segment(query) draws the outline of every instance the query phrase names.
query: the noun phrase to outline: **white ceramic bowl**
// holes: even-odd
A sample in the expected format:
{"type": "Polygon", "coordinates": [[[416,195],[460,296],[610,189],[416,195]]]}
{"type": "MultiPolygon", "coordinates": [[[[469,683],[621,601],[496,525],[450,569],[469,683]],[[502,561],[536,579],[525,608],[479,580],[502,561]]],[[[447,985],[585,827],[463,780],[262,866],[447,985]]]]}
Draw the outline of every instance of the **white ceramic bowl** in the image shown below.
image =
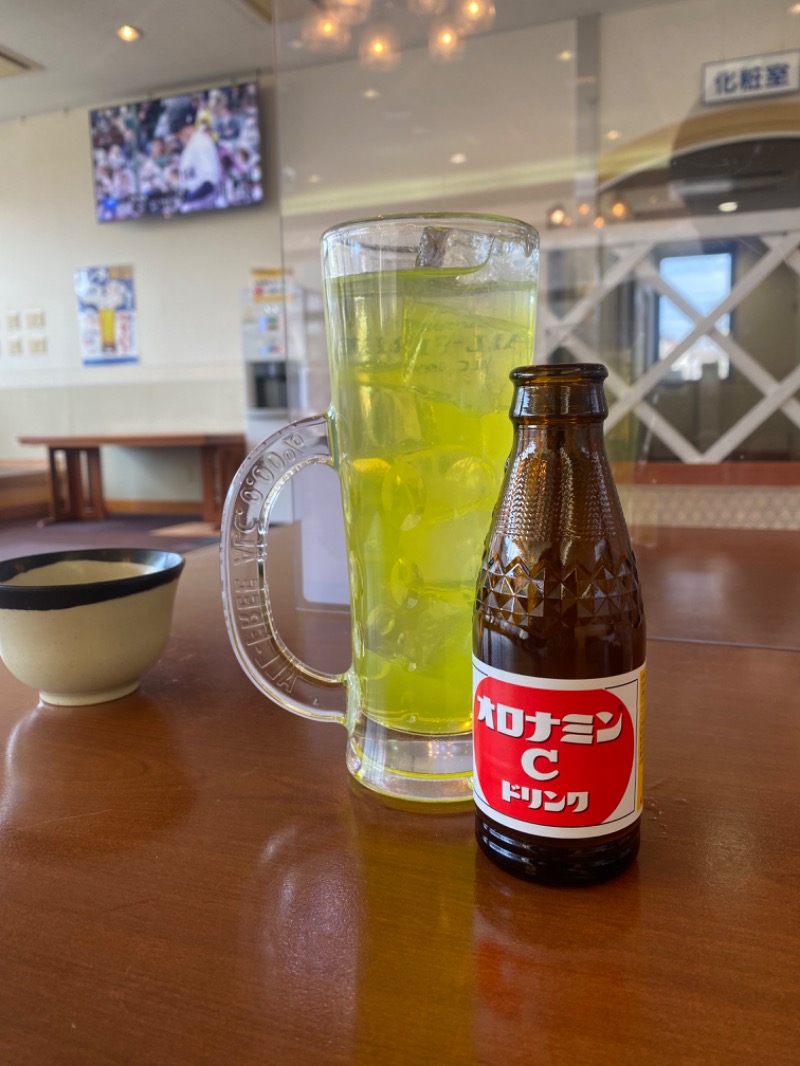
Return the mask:
{"type": "Polygon", "coordinates": [[[44,702],[62,705],[85,705],[115,700],[135,690],[142,675],[158,660],[168,640],[177,585],[185,560],[178,554],[158,550],[110,548],[57,552],[0,561],[0,656],[12,674],[22,682],[38,690],[44,702]]]}

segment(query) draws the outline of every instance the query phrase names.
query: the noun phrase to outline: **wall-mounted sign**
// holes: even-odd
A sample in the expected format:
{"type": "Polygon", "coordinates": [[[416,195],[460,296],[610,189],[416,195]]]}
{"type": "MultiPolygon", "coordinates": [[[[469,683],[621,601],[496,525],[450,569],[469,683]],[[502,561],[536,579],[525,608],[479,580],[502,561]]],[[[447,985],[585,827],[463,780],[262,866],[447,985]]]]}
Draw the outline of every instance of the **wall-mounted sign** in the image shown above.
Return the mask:
{"type": "Polygon", "coordinates": [[[702,70],[702,103],[707,104],[717,104],[800,91],[800,50],[747,57],[705,64],[702,70]]]}

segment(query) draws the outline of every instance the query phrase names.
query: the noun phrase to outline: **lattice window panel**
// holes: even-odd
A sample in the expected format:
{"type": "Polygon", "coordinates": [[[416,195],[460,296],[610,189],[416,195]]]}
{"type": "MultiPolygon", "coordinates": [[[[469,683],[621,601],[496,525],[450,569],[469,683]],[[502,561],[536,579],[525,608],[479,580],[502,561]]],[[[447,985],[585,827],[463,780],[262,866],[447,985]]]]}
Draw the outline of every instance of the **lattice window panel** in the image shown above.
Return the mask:
{"type": "Polygon", "coordinates": [[[593,346],[579,336],[579,330],[613,290],[631,281],[649,286],[652,291],[669,299],[693,324],[689,332],[665,358],[654,361],[630,384],[609,367],[608,385],[614,397],[605,428],[610,429],[631,412],[681,460],[687,463],[718,463],[727,457],[778,409],[800,428],[800,402],[792,397],[800,388],[800,364],[779,381],[732,337],[714,328],[720,317],[732,311],[783,263],[800,276],[800,212],[773,212],[731,218],[713,218],[658,225],[635,223],[596,232],[548,233],[542,239],[542,269],[536,351],[537,362],[548,362],[557,348],[567,349],[578,362],[602,361],[593,346]],[[702,337],[710,338],[729,356],[731,363],[761,394],[743,416],[702,452],[644,399],[666,378],[675,362],[702,337]],[[700,240],[738,239],[757,236],[767,250],[736,282],[729,294],[704,316],[660,276],[657,266],[657,250],[664,245],[695,244],[700,240]],[[548,263],[554,252],[578,251],[597,250],[598,276],[590,291],[559,317],[551,307],[548,263]]]}

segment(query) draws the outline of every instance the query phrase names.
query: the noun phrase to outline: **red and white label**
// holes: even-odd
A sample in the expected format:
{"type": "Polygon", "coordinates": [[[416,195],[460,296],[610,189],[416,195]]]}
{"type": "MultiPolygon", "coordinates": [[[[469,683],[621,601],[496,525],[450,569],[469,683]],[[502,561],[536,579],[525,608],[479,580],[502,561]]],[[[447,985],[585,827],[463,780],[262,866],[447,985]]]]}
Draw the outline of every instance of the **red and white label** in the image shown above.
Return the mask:
{"type": "Polygon", "coordinates": [[[473,657],[473,705],[474,797],[479,810],[507,827],[534,835],[567,838],[591,837],[626,828],[639,816],[642,806],[643,723],[645,708],[645,666],[619,676],[598,679],[562,680],[529,677],[495,669],[473,657]]]}

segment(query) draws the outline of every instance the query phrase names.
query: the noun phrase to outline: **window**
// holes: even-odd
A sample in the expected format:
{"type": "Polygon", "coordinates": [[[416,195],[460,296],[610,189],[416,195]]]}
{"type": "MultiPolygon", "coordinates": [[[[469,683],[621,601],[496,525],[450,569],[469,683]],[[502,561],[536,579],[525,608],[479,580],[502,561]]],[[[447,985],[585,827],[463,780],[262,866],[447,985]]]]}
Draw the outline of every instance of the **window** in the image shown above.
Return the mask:
{"type": "MultiPolygon", "coordinates": [[[[659,262],[659,272],[662,280],[680,297],[694,308],[700,318],[709,315],[731,291],[733,270],[733,255],[729,250],[710,253],[664,256],[659,262]]],[[[708,336],[701,336],[672,364],[671,375],[683,381],[699,381],[703,374],[703,367],[710,365],[716,368],[717,376],[722,381],[730,376],[730,360],[723,348],[708,336]]],[[[665,359],[694,327],[696,323],[665,294],[658,297],[658,359],[665,359]]],[[[715,322],[716,329],[726,336],[730,331],[731,315],[727,312],[715,322]]]]}

